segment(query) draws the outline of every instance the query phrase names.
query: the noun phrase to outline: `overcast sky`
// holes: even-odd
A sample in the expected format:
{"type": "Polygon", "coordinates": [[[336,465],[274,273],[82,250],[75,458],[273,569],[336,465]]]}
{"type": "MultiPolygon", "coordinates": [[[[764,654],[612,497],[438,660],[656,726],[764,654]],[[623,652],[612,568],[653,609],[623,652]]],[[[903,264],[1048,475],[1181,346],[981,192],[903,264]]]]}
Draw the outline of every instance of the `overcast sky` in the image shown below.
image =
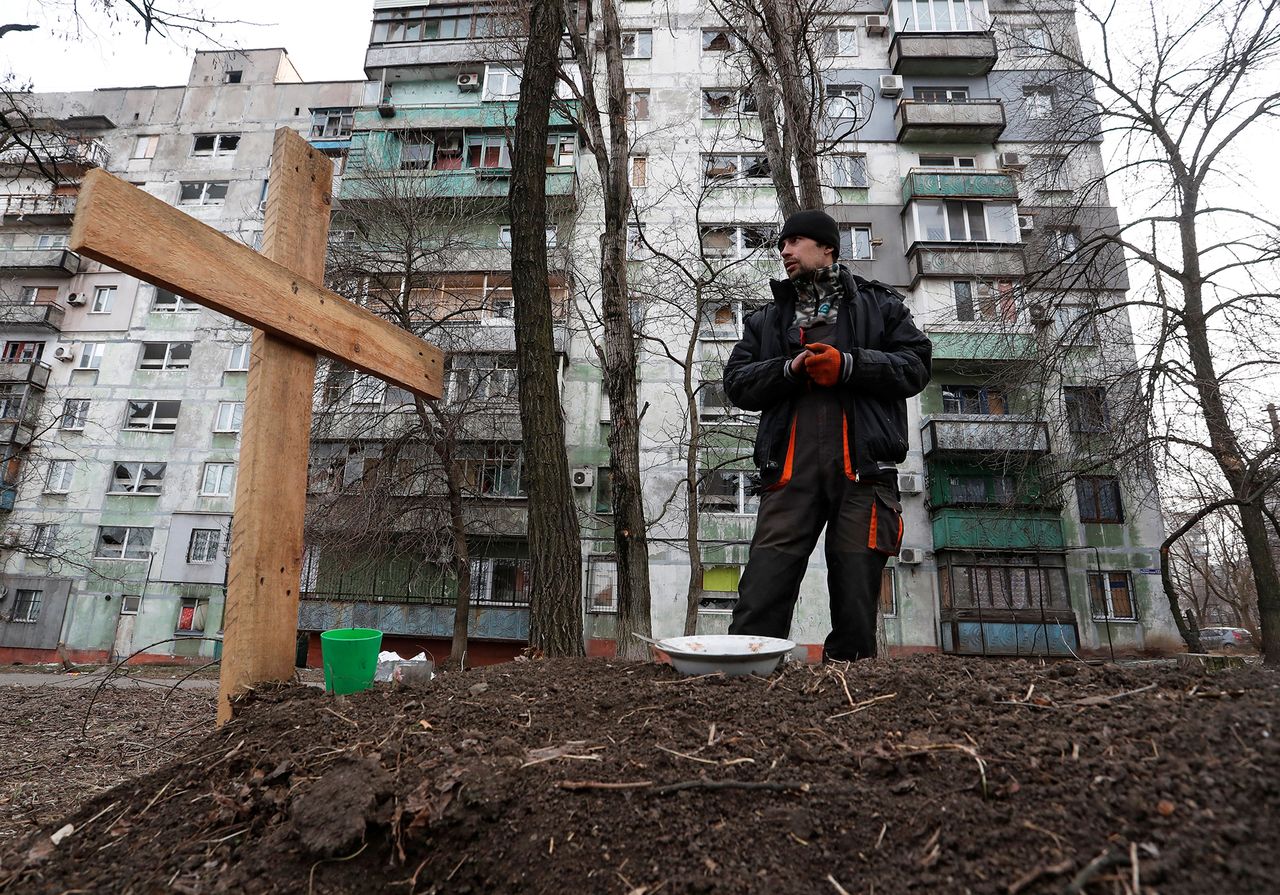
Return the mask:
{"type": "MultiPolygon", "coordinates": [[[[4,36],[1,66],[32,82],[35,91],[63,91],[139,85],[168,86],[186,84],[193,50],[210,48],[210,40],[188,35],[170,41],[153,34],[145,43],[142,30],[131,20],[113,27],[105,16],[89,13],[89,30],[77,37],[65,12],[71,0],[1,0],[3,21],[39,23],[41,30],[4,36]]],[[[211,30],[226,45],[242,48],[285,47],[302,77],[308,81],[364,79],[362,61],[371,26],[373,0],[256,0],[219,0],[202,4],[220,19],[259,23],[231,25],[211,30]]]]}

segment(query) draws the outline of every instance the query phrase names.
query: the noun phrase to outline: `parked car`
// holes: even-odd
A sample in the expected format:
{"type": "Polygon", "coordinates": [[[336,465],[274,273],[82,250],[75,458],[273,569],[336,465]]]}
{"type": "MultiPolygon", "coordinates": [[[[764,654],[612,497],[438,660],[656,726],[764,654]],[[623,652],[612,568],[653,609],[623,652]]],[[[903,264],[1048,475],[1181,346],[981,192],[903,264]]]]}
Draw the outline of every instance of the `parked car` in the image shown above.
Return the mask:
{"type": "Polygon", "coordinates": [[[1201,647],[1207,651],[1237,652],[1242,651],[1253,651],[1255,647],[1251,634],[1247,629],[1233,627],[1207,627],[1200,630],[1201,647]]]}

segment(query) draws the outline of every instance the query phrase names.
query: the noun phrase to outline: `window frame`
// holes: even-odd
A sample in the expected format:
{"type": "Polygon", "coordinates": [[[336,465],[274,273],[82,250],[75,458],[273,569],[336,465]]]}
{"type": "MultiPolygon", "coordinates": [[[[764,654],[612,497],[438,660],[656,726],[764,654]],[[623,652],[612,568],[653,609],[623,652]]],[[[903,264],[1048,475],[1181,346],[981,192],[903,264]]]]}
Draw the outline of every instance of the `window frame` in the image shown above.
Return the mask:
{"type": "Polygon", "coordinates": [[[251,356],[252,342],[243,342],[232,345],[224,371],[229,373],[248,372],[251,356]]]}
{"type": "Polygon", "coordinates": [[[838,228],[841,242],[839,249],[840,261],[871,261],[875,260],[873,228],[871,224],[851,223],[841,223],[838,228]],[[859,243],[856,235],[865,231],[865,243],[868,251],[865,256],[857,254],[859,243]],[[846,254],[846,235],[848,235],[848,241],[847,245],[850,251],[846,254]]]}
{"type": "Polygon", "coordinates": [[[63,431],[84,431],[87,425],[89,412],[93,400],[89,398],[69,398],[64,400],[63,410],[60,416],[59,429],[63,431]],[[72,416],[72,404],[76,405],[77,416],[72,416]],[[67,425],[68,418],[74,423],[78,420],[78,425],[67,425]]]}
{"type": "Polygon", "coordinates": [[[759,495],[749,494],[752,470],[723,468],[713,469],[699,468],[698,493],[699,513],[722,516],[754,516],[759,507],[759,495]],[[728,505],[722,500],[729,495],[719,494],[709,494],[704,491],[710,474],[725,477],[736,476],[736,491],[734,508],[729,510],[722,509],[728,505]],[[709,498],[718,499],[718,502],[707,503],[709,498]]]}
{"type": "Polygon", "coordinates": [[[703,257],[739,261],[763,257],[777,242],[777,230],[770,224],[740,223],[727,223],[725,224],[700,224],[699,229],[700,250],[703,257]],[[711,250],[706,244],[706,237],[713,232],[728,232],[731,236],[731,244],[726,250],[711,250]],[[747,247],[747,232],[757,232],[762,238],[759,246],[747,247]]]}
{"type": "Polygon", "coordinates": [[[161,134],[144,134],[137,136],[132,151],[131,160],[151,160],[155,158],[161,134]]]}
{"type": "Polygon", "coordinates": [[[220,157],[233,156],[237,151],[242,135],[237,132],[215,132],[213,133],[197,133],[193,135],[193,141],[190,156],[198,158],[220,157]],[[199,143],[203,140],[211,140],[212,144],[209,149],[199,149],[199,143]],[[232,144],[229,149],[224,144],[228,142],[232,144]]]}
{"type": "Polygon", "coordinates": [[[126,406],[125,431],[140,431],[171,434],[176,430],[181,411],[182,401],[166,399],[162,400],[148,399],[138,400],[126,399],[126,406]],[[149,421],[147,426],[134,425],[132,421],[144,419],[142,416],[134,416],[131,408],[140,407],[145,404],[152,404],[150,414],[145,418],[149,421]],[[160,416],[162,405],[174,405],[174,412],[172,416],[160,416]],[[166,423],[159,427],[155,426],[157,419],[172,420],[172,427],[166,423]]]}
{"type": "Polygon", "coordinates": [[[44,479],[43,494],[69,494],[73,490],[75,466],[75,460],[68,458],[55,458],[48,461],[48,465],[44,479]]]}
{"type": "Polygon", "coordinates": [[[178,205],[193,207],[220,206],[225,204],[230,181],[226,180],[207,180],[203,181],[180,181],[178,205]],[[184,194],[188,192],[188,187],[197,185],[200,187],[199,196],[195,198],[184,198],[184,194]],[[223,195],[215,198],[209,196],[211,189],[215,190],[220,187],[223,195]]]}
{"type": "MultiPolygon", "coordinates": [[[[148,313],[185,313],[198,311],[201,306],[185,297],[159,287],[155,287],[148,313]],[[173,308],[158,307],[158,301],[163,296],[173,297],[173,308]]],[[[167,300],[164,304],[168,304],[167,300]]]]}
{"type": "Polygon", "coordinates": [[[513,102],[519,100],[523,74],[523,66],[504,63],[486,63],[482,89],[481,102],[513,102]],[[503,92],[496,92],[491,85],[491,81],[499,82],[503,92]],[[514,91],[512,91],[512,80],[514,80],[514,91]]]}
{"type": "Polygon", "coordinates": [[[354,130],[354,107],[319,107],[310,109],[311,117],[310,138],[320,140],[337,140],[350,138],[354,130]],[[329,133],[329,126],[333,118],[339,119],[335,133],[329,133]]]}
{"type": "Polygon", "coordinates": [[[1072,434],[1096,434],[1109,432],[1111,426],[1105,388],[1098,386],[1063,386],[1063,400],[1068,429],[1072,434]]]}
{"type": "Polygon", "coordinates": [[[190,368],[194,349],[194,343],[185,341],[163,342],[146,341],[141,343],[141,349],[137,369],[155,372],[163,372],[184,371],[190,368]],[[154,349],[163,345],[163,355],[158,358],[148,358],[148,353],[154,353],[154,349]],[[187,358],[174,357],[175,348],[181,352],[182,346],[186,346],[187,358]]]}
{"type": "Polygon", "coordinates": [[[1086,577],[1091,619],[1097,621],[1115,621],[1138,622],[1138,615],[1131,571],[1126,570],[1104,570],[1100,571],[1087,571],[1086,577]],[[1114,595],[1118,579],[1129,605],[1129,614],[1121,615],[1116,613],[1114,595]],[[1099,602],[1103,603],[1102,612],[1099,612],[1099,602]]]}
{"type": "Polygon", "coordinates": [[[223,534],[222,529],[192,528],[189,535],[186,559],[187,564],[211,565],[217,563],[222,544],[223,534]],[[198,555],[203,558],[196,558],[198,546],[201,551],[198,555]]]}
{"type": "Polygon", "coordinates": [[[715,184],[728,185],[733,183],[752,184],[758,185],[772,183],[772,176],[767,154],[760,152],[722,152],[722,153],[702,153],[704,184],[715,184]],[[729,163],[732,167],[716,167],[716,161],[729,163]],[[759,173],[761,164],[764,168],[764,174],[759,173]],[[726,173],[712,173],[723,171],[726,173]]]}
{"type": "Polygon", "coordinates": [[[32,588],[16,588],[15,593],[15,601],[14,606],[7,621],[16,624],[37,624],[43,603],[43,590],[32,588]]]}
{"type": "Polygon", "coordinates": [[[988,280],[979,278],[950,279],[952,297],[957,321],[1006,324],[1011,325],[1018,323],[1020,315],[1021,284],[1013,279],[988,280]],[[968,305],[967,315],[962,310],[962,297],[958,288],[963,285],[967,287],[969,293],[967,297],[968,305]]]}
{"type": "Polygon", "coordinates": [[[167,466],[167,462],[138,461],[134,460],[124,461],[111,461],[106,494],[110,496],[157,496],[163,493],[163,485],[167,466]],[[130,485],[122,489],[118,487],[121,468],[127,471],[130,485]],[[153,474],[148,478],[145,474],[149,468],[153,474]],[[146,482],[156,482],[153,489],[146,482]],[[158,476],[154,474],[158,468],[158,476]]]}
{"type": "Polygon", "coordinates": [[[234,493],[236,465],[234,462],[218,461],[206,461],[203,466],[199,496],[221,498],[231,497],[234,493]],[[210,483],[211,477],[215,479],[213,486],[214,490],[210,490],[210,483]],[[216,490],[222,488],[226,490],[216,490]]]}
{"type": "Polygon", "coordinates": [[[1078,513],[1081,524],[1123,524],[1125,520],[1123,496],[1118,477],[1102,475],[1077,476],[1075,480],[1078,513]],[[1114,518],[1104,515],[1103,487],[1110,490],[1114,499],[1115,511],[1114,518]],[[1092,503],[1091,507],[1086,508],[1086,503],[1092,503]]]}
{"type": "Polygon", "coordinates": [[[991,386],[982,386],[959,383],[939,383],[939,392],[943,415],[952,416],[1009,416],[1009,397],[1001,389],[991,386]],[[976,410],[965,410],[965,405],[971,401],[976,402],[976,410]],[[959,402],[959,409],[949,409],[947,404],[959,402]],[[1002,411],[993,412],[991,408],[998,405],[1002,411]]]}
{"type": "Polygon", "coordinates": [[[653,29],[621,29],[619,43],[623,59],[647,60],[652,59],[653,29]],[[632,40],[632,51],[628,53],[627,45],[629,36],[632,40]]]}
{"type": "Polygon", "coordinates": [[[642,88],[626,88],[627,116],[631,121],[646,121],[650,119],[650,104],[651,92],[649,87],[642,88]],[[643,110],[643,114],[637,113],[643,110]]]}
{"type": "Polygon", "coordinates": [[[105,354],[106,342],[84,342],[76,362],[75,370],[100,370],[105,354]]]}
{"type": "Polygon", "coordinates": [[[836,189],[869,189],[868,159],[866,153],[858,152],[839,152],[829,154],[825,157],[827,161],[827,174],[831,186],[836,189]]]}
{"type": "Polygon", "coordinates": [[[116,285],[99,285],[94,287],[94,295],[85,313],[99,315],[106,315],[112,313],[118,288],[116,285]]]}
{"type": "Polygon", "coordinates": [[[223,401],[218,403],[212,430],[215,433],[240,433],[243,423],[244,401],[223,401]],[[224,412],[230,414],[230,419],[224,422],[224,412]]]}
{"type": "Polygon", "coordinates": [[[93,558],[99,560],[128,561],[141,561],[149,558],[154,539],[154,528],[147,526],[107,526],[99,525],[95,541],[93,558]],[[102,553],[104,533],[110,530],[120,530],[124,532],[120,545],[120,555],[111,555],[102,553]],[[145,541],[141,547],[141,554],[135,540],[145,541]],[[145,532],[147,537],[135,536],[134,532],[145,532]],[[131,545],[135,552],[130,554],[131,545]]]}

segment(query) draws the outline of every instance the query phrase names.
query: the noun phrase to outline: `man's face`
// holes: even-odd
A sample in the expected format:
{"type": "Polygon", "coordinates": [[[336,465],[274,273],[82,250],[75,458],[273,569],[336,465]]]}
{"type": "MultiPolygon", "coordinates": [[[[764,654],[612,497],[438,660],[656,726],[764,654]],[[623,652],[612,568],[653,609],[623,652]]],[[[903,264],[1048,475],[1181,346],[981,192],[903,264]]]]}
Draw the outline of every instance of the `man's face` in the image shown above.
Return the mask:
{"type": "Polygon", "coordinates": [[[834,262],[834,253],[832,248],[821,244],[807,236],[789,236],[782,242],[781,255],[788,277],[794,279],[806,276],[821,268],[829,266],[834,262]]]}

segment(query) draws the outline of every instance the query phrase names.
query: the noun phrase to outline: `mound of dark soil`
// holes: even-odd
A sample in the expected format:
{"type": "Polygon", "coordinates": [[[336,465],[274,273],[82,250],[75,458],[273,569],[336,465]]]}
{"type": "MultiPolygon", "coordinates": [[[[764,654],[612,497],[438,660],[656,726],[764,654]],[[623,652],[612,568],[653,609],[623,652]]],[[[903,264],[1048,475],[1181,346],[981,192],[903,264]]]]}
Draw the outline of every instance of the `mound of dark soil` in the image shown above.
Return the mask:
{"type": "Polygon", "coordinates": [[[1258,668],[1208,674],[1169,668],[993,663],[932,656],[862,663],[847,669],[794,667],[769,679],[679,679],[667,667],[598,661],[533,661],[450,675],[421,690],[378,690],[337,701],[305,687],[260,692],[232,722],[154,773],[101,795],[67,820],[75,829],[52,842],[53,827],[9,848],[0,859],[0,889],[10,892],[301,892],[750,893],[1039,892],[1245,893],[1274,891],[1280,862],[1280,678],[1258,668]]]}

